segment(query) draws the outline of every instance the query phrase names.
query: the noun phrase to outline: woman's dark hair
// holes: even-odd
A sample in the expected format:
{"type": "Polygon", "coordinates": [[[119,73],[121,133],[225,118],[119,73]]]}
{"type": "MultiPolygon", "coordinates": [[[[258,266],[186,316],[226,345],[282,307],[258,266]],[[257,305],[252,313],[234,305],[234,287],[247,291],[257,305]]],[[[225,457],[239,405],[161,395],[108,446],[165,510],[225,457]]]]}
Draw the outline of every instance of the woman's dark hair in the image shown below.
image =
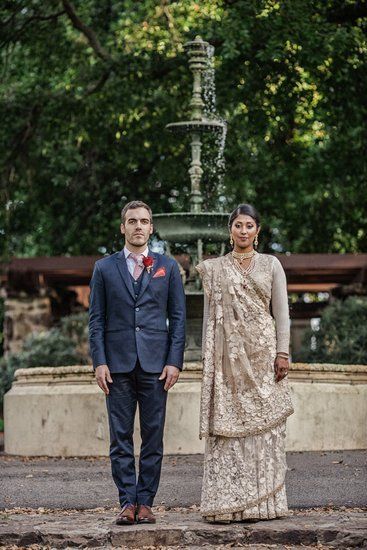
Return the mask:
{"type": "Polygon", "coordinates": [[[236,209],[230,214],[229,219],[228,225],[230,230],[231,228],[233,223],[236,218],[240,215],[245,215],[249,216],[253,218],[258,228],[260,225],[260,219],[259,215],[257,211],[252,205],[248,204],[241,204],[236,207],[236,209]]]}

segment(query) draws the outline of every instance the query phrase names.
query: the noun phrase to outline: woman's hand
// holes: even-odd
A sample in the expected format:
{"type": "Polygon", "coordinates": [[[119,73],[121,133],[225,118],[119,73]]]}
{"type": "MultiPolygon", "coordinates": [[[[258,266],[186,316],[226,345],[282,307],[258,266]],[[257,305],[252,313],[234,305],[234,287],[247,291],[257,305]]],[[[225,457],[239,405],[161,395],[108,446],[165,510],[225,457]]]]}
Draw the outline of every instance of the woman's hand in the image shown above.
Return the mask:
{"type": "Polygon", "coordinates": [[[277,383],[283,379],[288,375],[289,367],[289,359],[282,355],[277,355],[274,362],[275,378],[275,382],[277,383]]]}

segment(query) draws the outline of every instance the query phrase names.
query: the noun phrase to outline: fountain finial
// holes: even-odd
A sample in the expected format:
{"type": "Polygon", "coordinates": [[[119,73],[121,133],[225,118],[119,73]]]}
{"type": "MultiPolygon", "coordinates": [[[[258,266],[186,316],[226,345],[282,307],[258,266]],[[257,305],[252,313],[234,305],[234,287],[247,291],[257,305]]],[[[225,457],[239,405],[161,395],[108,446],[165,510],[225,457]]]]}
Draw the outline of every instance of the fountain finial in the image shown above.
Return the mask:
{"type": "Polygon", "coordinates": [[[200,188],[203,171],[201,161],[201,139],[200,134],[203,132],[212,132],[223,131],[224,123],[214,118],[210,119],[206,118],[203,113],[205,105],[202,96],[202,76],[209,66],[209,43],[204,41],[198,34],[195,39],[184,44],[189,60],[189,67],[193,74],[193,86],[192,97],[190,102],[191,112],[191,120],[187,121],[167,124],[166,128],[175,132],[191,133],[191,160],[189,172],[191,182],[190,211],[194,213],[200,213],[203,200],[200,188]]]}
{"type": "Polygon", "coordinates": [[[194,40],[185,44],[184,46],[189,58],[189,67],[193,74],[193,91],[192,98],[190,102],[190,105],[192,109],[192,120],[196,120],[201,121],[203,117],[203,113],[204,103],[202,99],[202,88],[201,84],[202,74],[208,67],[208,43],[203,41],[200,36],[196,36],[194,40]]]}

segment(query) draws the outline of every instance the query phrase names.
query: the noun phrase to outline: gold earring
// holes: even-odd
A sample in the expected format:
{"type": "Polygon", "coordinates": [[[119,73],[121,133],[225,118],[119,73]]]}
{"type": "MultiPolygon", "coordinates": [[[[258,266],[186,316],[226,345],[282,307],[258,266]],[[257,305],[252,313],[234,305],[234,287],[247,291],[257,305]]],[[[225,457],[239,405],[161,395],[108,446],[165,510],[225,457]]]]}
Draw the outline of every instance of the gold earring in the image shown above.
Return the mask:
{"type": "Polygon", "coordinates": [[[258,234],[256,234],[254,241],[254,247],[257,247],[258,245],[258,234]]]}
{"type": "Polygon", "coordinates": [[[230,235],[230,243],[233,248],[233,244],[234,244],[232,235],[230,235]]]}

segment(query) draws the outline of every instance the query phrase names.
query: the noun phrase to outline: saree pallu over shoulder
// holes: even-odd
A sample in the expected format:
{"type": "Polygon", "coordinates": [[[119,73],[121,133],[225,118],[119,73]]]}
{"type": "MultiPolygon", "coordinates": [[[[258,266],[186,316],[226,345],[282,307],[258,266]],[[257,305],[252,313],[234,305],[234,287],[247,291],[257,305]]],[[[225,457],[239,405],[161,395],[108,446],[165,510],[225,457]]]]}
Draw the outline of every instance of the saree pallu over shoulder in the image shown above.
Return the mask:
{"type": "Polygon", "coordinates": [[[293,412],[287,379],[275,384],[274,373],[274,361],[276,354],[276,337],[274,321],[270,313],[270,308],[274,262],[279,261],[271,255],[256,254],[253,268],[250,273],[244,274],[237,265],[231,254],[222,257],[204,261],[196,267],[202,278],[204,290],[209,300],[209,308],[204,351],[200,422],[200,437],[218,436],[233,437],[242,437],[264,433],[284,422],[293,412]]]}

